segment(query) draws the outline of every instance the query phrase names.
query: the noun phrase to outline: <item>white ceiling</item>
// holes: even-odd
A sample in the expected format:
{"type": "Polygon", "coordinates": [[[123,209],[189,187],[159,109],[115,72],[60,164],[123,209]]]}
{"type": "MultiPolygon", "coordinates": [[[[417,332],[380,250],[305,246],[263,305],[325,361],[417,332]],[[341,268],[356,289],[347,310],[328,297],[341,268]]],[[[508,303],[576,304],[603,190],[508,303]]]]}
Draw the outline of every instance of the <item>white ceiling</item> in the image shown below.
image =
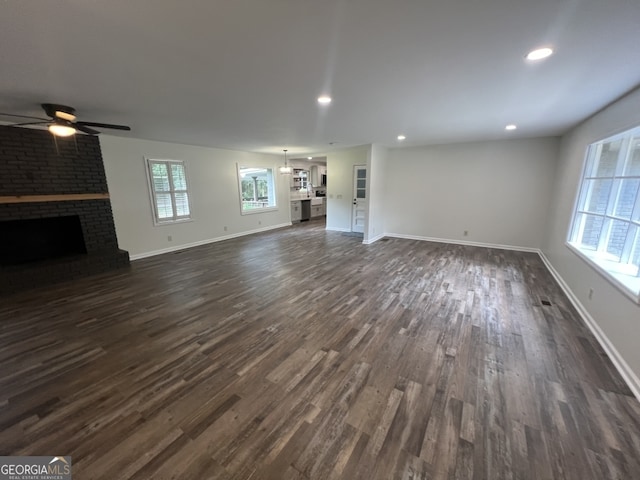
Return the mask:
{"type": "Polygon", "coordinates": [[[558,135],[640,84],[640,0],[128,0],[1,0],[0,5],[0,112],[42,115],[39,103],[48,102],[75,106],[79,120],[129,124],[133,130],[115,135],[260,152],[280,152],[286,147],[293,156],[325,152],[335,148],[371,143],[398,147],[397,134],[406,134],[403,146],[531,136],[558,135]],[[523,58],[531,48],[551,45],[557,54],[534,65],[523,58]],[[319,107],[315,98],[327,92],[335,99],[329,107],[319,107]],[[517,123],[516,132],[504,132],[506,123],[517,123]]]}

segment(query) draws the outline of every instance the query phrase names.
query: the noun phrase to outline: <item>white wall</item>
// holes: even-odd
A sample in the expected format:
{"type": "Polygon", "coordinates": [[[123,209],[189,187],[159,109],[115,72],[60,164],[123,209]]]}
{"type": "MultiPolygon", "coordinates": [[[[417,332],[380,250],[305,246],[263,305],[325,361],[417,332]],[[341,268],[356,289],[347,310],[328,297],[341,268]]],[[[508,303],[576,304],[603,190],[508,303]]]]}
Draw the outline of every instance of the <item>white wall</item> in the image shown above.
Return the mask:
{"type": "Polygon", "coordinates": [[[375,144],[371,146],[368,164],[368,209],[366,227],[364,234],[364,243],[371,243],[384,236],[386,221],[385,223],[386,187],[386,174],[388,154],[388,149],[380,145],[375,144]]]}
{"type": "Polygon", "coordinates": [[[565,244],[583,165],[586,149],[589,144],[630,128],[640,125],[640,88],[588,120],[563,137],[560,151],[556,182],[554,188],[553,207],[549,212],[549,230],[543,246],[543,252],[572,293],[580,308],[603,334],[610,345],[610,355],[626,375],[629,382],[635,384],[636,394],[640,391],[640,349],[637,342],[640,337],[640,307],[606,280],[569,249],[565,244]],[[592,299],[588,300],[588,292],[591,287],[594,291],[592,299]]]}
{"type": "Polygon", "coordinates": [[[386,186],[386,232],[391,235],[441,239],[474,243],[536,249],[541,248],[545,234],[559,142],[558,138],[536,138],[395,149],[389,151],[385,178],[386,186]]]}
{"type": "Polygon", "coordinates": [[[353,186],[353,165],[367,165],[370,150],[370,146],[365,145],[328,153],[321,155],[327,157],[327,211],[326,230],[351,231],[351,221],[353,186]]]}
{"type": "Polygon", "coordinates": [[[241,216],[236,163],[247,163],[275,168],[281,164],[281,158],[275,155],[260,154],[125,138],[103,135],[100,139],[117,234],[120,248],[127,250],[133,258],[239,235],[290,224],[290,211],[288,177],[276,174],[277,203],[280,208],[276,211],[241,216]],[[144,157],[163,159],[185,160],[191,198],[193,221],[159,226],[154,225],[144,157]]]}

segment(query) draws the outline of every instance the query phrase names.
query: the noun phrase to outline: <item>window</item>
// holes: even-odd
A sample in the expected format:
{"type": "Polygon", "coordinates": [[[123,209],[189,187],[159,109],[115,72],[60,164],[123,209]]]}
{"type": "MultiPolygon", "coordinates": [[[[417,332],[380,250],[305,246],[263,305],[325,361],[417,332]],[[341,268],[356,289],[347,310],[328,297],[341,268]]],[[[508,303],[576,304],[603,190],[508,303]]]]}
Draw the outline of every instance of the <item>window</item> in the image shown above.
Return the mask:
{"type": "Polygon", "coordinates": [[[276,205],[275,185],[274,178],[273,169],[264,167],[254,166],[238,165],[238,172],[241,206],[241,214],[259,213],[268,210],[276,210],[276,205]]]}
{"type": "Polygon", "coordinates": [[[147,159],[150,189],[153,203],[155,220],[157,224],[187,220],[191,218],[191,213],[185,168],[184,162],[171,160],[159,160],[147,159]]]}
{"type": "Polygon", "coordinates": [[[574,213],[568,244],[595,266],[640,304],[640,127],[590,145],[588,149],[580,191],[574,213]]]}

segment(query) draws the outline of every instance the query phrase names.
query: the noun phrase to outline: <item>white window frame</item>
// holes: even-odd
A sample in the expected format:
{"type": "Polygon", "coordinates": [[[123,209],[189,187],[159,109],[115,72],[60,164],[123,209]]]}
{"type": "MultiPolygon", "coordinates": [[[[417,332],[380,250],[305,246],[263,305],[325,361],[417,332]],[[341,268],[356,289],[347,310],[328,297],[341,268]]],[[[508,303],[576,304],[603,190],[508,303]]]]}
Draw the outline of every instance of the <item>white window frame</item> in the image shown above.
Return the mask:
{"type": "Polygon", "coordinates": [[[149,191],[151,201],[154,225],[158,226],[192,221],[193,212],[191,202],[191,194],[189,184],[188,174],[185,162],[182,160],[145,158],[146,167],[149,191]],[[156,191],[153,179],[152,166],[155,164],[166,164],[169,177],[170,190],[161,192],[156,191]],[[160,218],[159,215],[157,200],[157,193],[165,193],[170,195],[173,217],[160,218]],[[172,164],[181,164],[184,171],[186,186],[186,190],[175,190],[172,172],[170,168],[172,164]],[[189,215],[177,215],[175,193],[186,193],[189,211],[189,215]]]}
{"type": "Polygon", "coordinates": [[[275,166],[266,166],[249,162],[245,163],[237,163],[237,175],[238,183],[239,205],[241,215],[249,215],[263,213],[278,210],[277,199],[277,183],[276,170],[275,166]],[[270,179],[270,189],[272,193],[268,198],[267,204],[262,206],[256,207],[249,209],[245,209],[245,202],[243,201],[242,188],[243,173],[246,169],[260,171],[265,170],[269,171],[268,175],[268,179],[270,179]]]}
{"type": "Polygon", "coordinates": [[[640,304],[640,267],[632,264],[633,257],[640,248],[640,188],[638,189],[629,219],[616,214],[623,180],[640,180],[640,174],[630,175],[625,171],[634,148],[640,148],[640,126],[595,142],[588,146],[584,162],[578,191],[568,232],[566,245],[575,253],[635,302],[640,304]],[[614,173],[606,176],[594,176],[593,162],[599,161],[603,145],[621,140],[620,150],[617,157],[614,173]],[[605,213],[589,211],[589,206],[591,191],[588,183],[598,181],[611,181],[605,213]],[[584,246],[581,242],[587,216],[603,218],[596,249],[584,246]],[[628,225],[627,231],[620,258],[607,252],[614,221],[628,225]]]}

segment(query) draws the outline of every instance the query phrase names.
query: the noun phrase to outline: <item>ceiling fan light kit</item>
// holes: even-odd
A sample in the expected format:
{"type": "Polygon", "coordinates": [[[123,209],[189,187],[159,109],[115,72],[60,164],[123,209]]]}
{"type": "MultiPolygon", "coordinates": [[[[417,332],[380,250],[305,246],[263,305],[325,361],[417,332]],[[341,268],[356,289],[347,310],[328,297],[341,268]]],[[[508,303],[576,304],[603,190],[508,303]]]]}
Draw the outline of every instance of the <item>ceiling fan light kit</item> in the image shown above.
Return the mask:
{"type": "Polygon", "coordinates": [[[64,124],[59,122],[54,122],[48,126],[48,130],[55,136],[66,137],[76,134],[76,129],[69,125],[64,124]]]}

